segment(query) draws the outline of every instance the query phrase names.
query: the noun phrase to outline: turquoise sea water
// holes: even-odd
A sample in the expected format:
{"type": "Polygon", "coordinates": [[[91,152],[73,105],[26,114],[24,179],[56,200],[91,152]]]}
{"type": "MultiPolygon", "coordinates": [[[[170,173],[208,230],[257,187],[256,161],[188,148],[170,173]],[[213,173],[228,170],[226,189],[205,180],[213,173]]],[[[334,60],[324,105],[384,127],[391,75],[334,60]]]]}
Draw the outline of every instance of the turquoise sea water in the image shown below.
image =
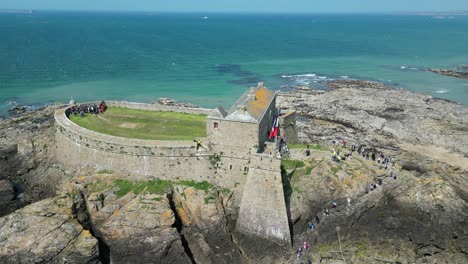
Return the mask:
{"type": "Polygon", "coordinates": [[[317,85],[323,80],[348,77],[381,81],[415,91],[468,104],[468,81],[420,71],[428,67],[451,67],[461,64],[468,64],[468,16],[441,19],[425,16],[381,15],[268,15],[200,14],[102,13],[35,12],[31,14],[0,14],[0,115],[6,115],[6,110],[14,104],[37,106],[58,101],[68,102],[71,97],[78,101],[119,99],[150,102],[164,96],[208,107],[220,104],[228,107],[250,86],[262,80],[269,88],[278,89],[284,85],[307,84],[317,85]]]}

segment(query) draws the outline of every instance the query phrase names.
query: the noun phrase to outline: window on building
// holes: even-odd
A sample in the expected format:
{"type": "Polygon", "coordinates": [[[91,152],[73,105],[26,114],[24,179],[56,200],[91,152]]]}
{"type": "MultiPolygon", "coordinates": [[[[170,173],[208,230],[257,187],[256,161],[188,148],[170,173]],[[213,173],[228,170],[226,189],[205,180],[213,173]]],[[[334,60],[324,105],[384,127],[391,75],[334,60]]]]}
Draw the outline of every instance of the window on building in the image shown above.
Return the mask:
{"type": "Polygon", "coordinates": [[[232,165],[230,165],[230,170],[232,170],[232,165]]]}
{"type": "Polygon", "coordinates": [[[248,173],[248,167],[244,167],[244,173],[248,173]]]}
{"type": "Polygon", "coordinates": [[[214,128],[217,129],[218,127],[218,122],[214,122],[214,128]]]}

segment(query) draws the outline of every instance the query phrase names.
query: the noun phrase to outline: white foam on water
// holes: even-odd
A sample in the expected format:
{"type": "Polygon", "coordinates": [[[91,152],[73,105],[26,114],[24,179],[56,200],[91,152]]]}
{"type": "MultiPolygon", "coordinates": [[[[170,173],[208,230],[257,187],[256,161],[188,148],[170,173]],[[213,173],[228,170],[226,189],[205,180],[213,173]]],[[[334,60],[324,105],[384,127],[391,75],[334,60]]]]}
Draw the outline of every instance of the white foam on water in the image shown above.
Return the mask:
{"type": "Polygon", "coordinates": [[[295,77],[315,77],[316,75],[317,74],[309,73],[311,74],[307,74],[295,75],[295,77]]]}
{"type": "Polygon", "coordinates": [[[436,93],[441,94],[449,92],[446,90],[437,90],[432,92],[436,93]]]}

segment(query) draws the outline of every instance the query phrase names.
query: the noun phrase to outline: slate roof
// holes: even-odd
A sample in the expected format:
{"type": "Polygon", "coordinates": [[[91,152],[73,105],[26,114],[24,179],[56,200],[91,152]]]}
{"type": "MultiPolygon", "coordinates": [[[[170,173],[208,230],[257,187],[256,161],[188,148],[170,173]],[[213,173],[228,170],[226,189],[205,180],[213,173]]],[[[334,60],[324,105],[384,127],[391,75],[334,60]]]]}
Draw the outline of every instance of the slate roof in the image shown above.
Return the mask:
{"type": "Polygon", "coordinates": [[[219,105],[209,113],[209,117],[216,118],[220,118],[224,119],[228,114],[224,109],[222,106],[219,105]]]}
{"type": "Polygon", "coordinates": [[[259,83],[256,88],[251,88],[245,92],[226,113],[223,108],[219,106],[215,108],[209,116],[209,117],[214,118],[222,118],[228,120],[236,121],[253,122],[260,122],[264,114],[268,108],[271,102],[275,95],[275,92],[272,91],[263,86],[263,83],[259,83]]]}

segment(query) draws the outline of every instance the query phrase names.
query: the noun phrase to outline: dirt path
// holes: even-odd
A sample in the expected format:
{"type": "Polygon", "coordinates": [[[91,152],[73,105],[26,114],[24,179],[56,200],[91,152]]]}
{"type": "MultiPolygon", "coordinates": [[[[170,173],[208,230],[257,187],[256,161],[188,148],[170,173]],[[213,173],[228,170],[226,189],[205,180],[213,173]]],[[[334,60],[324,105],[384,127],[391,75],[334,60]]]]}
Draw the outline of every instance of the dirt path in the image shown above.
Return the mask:
{"type": "Polygon", "coordinates": [[[459,167],[465,171],[468,171],[468,159],[459,154],[453,153],[448,150],[438,146],[430,145],[425,146],[421,145],[416,145],[405,143],[403,144],[399,144],[399,147],[404,150],[410,152],[414,152],[419,154],[448,164],[457,167],[459,167]]]}

